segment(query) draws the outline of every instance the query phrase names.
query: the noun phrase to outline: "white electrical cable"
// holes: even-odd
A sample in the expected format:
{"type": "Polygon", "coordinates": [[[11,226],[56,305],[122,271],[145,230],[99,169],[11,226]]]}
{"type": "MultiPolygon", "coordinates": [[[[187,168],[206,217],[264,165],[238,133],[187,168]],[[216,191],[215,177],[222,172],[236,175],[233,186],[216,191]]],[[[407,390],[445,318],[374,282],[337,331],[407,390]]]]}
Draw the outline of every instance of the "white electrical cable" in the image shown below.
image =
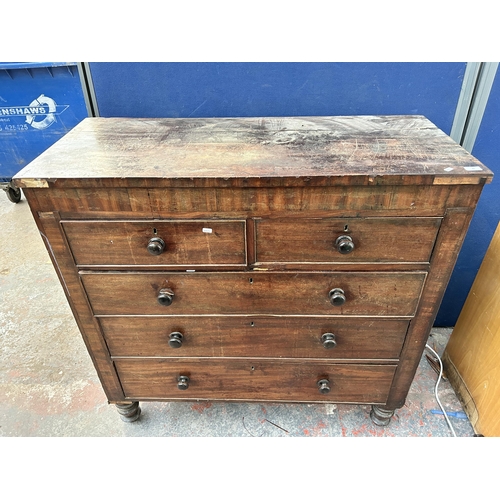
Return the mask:
{"type": "Polygon", "coordinates": [[[427,343],[425,347],[429,349],[435,356],[438,360],[440,365],[440,371],[437,382],[435,386],[435,396],[438,403],[448,424],[454,437],[457,437],[453,427],[449,419],[447,414],[440,401],[438,395],[438,391],[437,393],[439,383],[442,377],[443,371],[443,367],[442,362],[438,354],[437,354],[427,343]]]}

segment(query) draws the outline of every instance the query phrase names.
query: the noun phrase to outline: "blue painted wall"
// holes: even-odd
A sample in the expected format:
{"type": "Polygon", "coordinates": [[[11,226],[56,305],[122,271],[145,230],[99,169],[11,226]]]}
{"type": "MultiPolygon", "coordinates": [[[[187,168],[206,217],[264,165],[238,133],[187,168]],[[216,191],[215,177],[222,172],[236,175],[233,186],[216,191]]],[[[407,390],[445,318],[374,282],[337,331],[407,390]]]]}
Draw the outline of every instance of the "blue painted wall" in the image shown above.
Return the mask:
{"type": "Polygon", "coordinates": [[[497,72],[485,111],[472,152],[483,163],[494,172],[495,176],[491,184],[485,185],[468,233],[437,317],[435,322],[436,326],[454,326],[466,299],[500,219],[500,73],[497,72]]]}
{"type": "Polygon", "coordinates": [[[450,132],[466,66],[466,63],[90,63],[100,116],[156,117],[288,116],[375,114],[423,114],[446,132],[450,132]]]}
{"type": "MultiPolygon", "coordinates": [[[[466,67],[466,63],[90,63],[100,116],[156,117],[289,116],[379,114],[423,114],[444,131],[450,134],[466,67]]],[[[436,321],[437,326],[454,326],[499,219],[500,149],[500,82],[497,76],[473,153],[493,171],[499,172],[491,185],[486,186],[436,321]]]]}

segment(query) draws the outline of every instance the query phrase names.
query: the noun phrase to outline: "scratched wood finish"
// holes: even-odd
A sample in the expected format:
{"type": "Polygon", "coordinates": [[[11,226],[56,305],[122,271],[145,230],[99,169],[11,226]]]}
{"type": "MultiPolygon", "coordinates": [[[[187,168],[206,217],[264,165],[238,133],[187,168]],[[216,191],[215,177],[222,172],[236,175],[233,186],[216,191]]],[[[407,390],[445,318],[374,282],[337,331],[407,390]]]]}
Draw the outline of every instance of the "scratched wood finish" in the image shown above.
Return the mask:
{"type": "Polygon", "coordinates": [[[117,359],[115,363],[127,397],[133,399],[197,399],[254,401],[256,400],[322,402],[385,403],[396,365],[357,365],[335,364],[326,362],[249,359],[170,359],[151,359],[117,359]],[[318,389],[317,382],[322,379],[329,379],[331,391],[327,394],[321,394],[318,389]],[[177,380],[180,375],[189,376],[189,387],[185,390],[178,390],[177,380]]]}
{"type": "Polygon", "coordinates": [[[50,212],[39,213],[37,203],[32,189],[24,189],[23,192],[29,204],[40,233],[43,242],[46,248],[76,321],[107,397],[111,401],[119,401],[124,399],[123,391],[104,339],[100,332],[100,328],[88,305],[88,300],[82,286],[70,252],[69,252],[60,228],[58,213],[50,212]]]}
{"type": "Polygon", "coordinates": [[[233,264],[246,265],[245,221],[220,221],[206,220],[197,221],[61,221],[77,265],[84,266],[135,266],[139,265],[160,266],[190,265],[194,268],[201,264],[215,265],[219,264],[233,264]],[[146,248],[151,238],[161,238],[165,244],[165,250],[159,255],[151,255],[146,248]]]}
{"type": "MultiPolygon", "coordinates": [[[[397,369],[387,404],[388,408],[399,408],[403,406],[410,385],[415,374],[445,291],[461,247],[465,238],[473,213],[473,208],[458,208],[449,210],[443,221],[434,250],[430,269],[416,313],[417,320],[411,322],[401,355],[400,362],[397,369]]],[[[476,206],[477,200],[471,200],[471,206],[476,206]]]]}
{"type": "MultiPolygon", "coordinates": [[[[459,186],[425,185],[426,176],[419,176],[421,184],[407,186],[389,185],[341,187],[337,186],[317,187],[302,186],[294,187],[230,188],[212,187],[202,188],[118,187],[125,181],[114,178],[110,189],[99,186],[95,188],[37,189],[34,194],[41,211],[58,211],[63,219],[94,219],[99,218],[107,220],[122,219],[183,217],[189,219],[197,218],[294,217],[306,216],[311,217],[406,216],[443,216],[447,207],[464,206],[481,191],[482,187],[477,185],[459,186]]],[[[154,179],[158,187],[163,179],[154,179]]],[[[133,184],[133,179],[126,181],[133,184]]]]}
{"type": "Polygon", "coordinates": [[[112,356],[193,357],[249,357],[356,359],[374,360],[387,359],[396,360],[399,356],[409,323],[405,320],[391,320],[309,317],[219,316],[215,317],[191,316],[159,317],[128,317],[100,317],[99,321],[112,356]],[[171,332],[180,332],[183,336],[181,348],[173,348],[168,345],[171,332]],[[335,334],[336,347],[327,349],[322,342],[323,333],[335,334]]]}
{"type": "Polygon", "coordinates": [[[253,272],[207,273],[112,273],[82,272],[81,277],[95,315],[134,315],[221,314],[338,315],[383,316],[398,316],[409,317],[414,315],[426,276],[425,272],[386,273],[360,272],[336,273],[280,272],[258,273],[253,272]],[[336,288],[343,290],[346,298],[345,305],[335,306],[330,303],[329,291],[336,288]],[[160,290],[170,288],[175,294],[172,304],[168,306],[161,305],[156,301],[160,290]]]}
{"type": "Polygon", "coordinates": [[[345,177],[346,171],[367,181],[369,177],[384,176],[398,177],[405,183],[414,183],[413,175],[435,176],[439,182],[454,183],[484,183],[489,174],[482,164],[423,116],[351,116],[344,117],[237,118],[215,119],[153,119],[87,118],[21,172],[26,187],[28,179],[38,180],[51,178],[64,187],[64,179],[78,179],[84,185],[86,179],[105,178],[141,178],[161,177],[165,179],[257,179],[262,177],[275,179],[303,177],[345,177]],[[480,170],[465,170],[472,167],[480,170]]]}
{"type": "Polygon", "coordinates": [[[403,406],[459,251],[484,184],[492,181],[492,172],[421,116],[248,118],[234,119],[87,119],[14,177],[18,188],[22,186],[109,401],[209,399],[252,401],[283,401],[373,403],[389,411],[403,406]],[[167,246],[176,250],[157,257],[143,254],[147,236],[168,226],[167,246]],[[355,251],[345,256],[331,250],[338,230],[353,237],[355,251]],[[327,293],[333,288],[343,288],[347,301],[342,307],[331,306],[327,293]],[[168,287],[176,293],[171,307],[157,304],[158,290],[168,287]],[[168,348],[168,335],[174,330],[184,333],[181,349],[168,348]],[[328,351],[321,343],[321,335],[329,330],[336,335],[337,347],[328,351]],[[188,373],[192,380],[186,392],[177,389],[177,376],[188,373]],[[316,382],[325,376],[331,382],[331,393],[320,395],[316,382]],[[211,238],[192,223],[207,220],[214,228],[211,238]]]}
{"type": "Polygon", "coordinates": [[[325,262],[339,264],[347,263],[396,262],[415,262],[425,263],[429,261],[441,219],[437,218],[370,218],[308,219],[264,219],[256,221],[256,260],[261,263],[280,262],[295,262],[314,263],[325,262]],[[345,254],[340,253],[336,246],[337,237],[350,236],[355,250],[345,254]]]}

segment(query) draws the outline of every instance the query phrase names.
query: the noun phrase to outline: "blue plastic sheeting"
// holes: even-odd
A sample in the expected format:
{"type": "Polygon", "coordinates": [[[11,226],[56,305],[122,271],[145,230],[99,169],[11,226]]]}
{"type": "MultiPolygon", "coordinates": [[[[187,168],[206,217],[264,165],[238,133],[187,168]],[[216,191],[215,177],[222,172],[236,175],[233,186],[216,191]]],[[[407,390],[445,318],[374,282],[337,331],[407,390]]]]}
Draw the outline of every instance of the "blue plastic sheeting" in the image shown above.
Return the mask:
{"type": "Polygon", "coordinates": [[[0,63],[0,182],[9,182],[16,173],[70,130],[88,115],[78,73],[77,66],[60,63],[0,63]]]}
{"type": "Polygon", "coordinates": [[[500,219],[500,74],[497,72],[485,111],[472,152],[478,159],[494,172],[495,176],[491,184],[485,185],[465,240],[441,307],[435,322],[436,326],[454,326],[466,299],[500,219]]]}
{"type": "Polygon", "coordinates": [[[66,67],[76,66],[76,62],[0,62],[0,69],[7,70],[15,70],[19,69],[24,70],[35,68],[50,68],[63,66],[66,67]]]}
{"type": "Polygon", "coordinates": [[[466,67],[466,63],[89,63],[100,115],[106,117],[188,117],[279,116],[386,114],[423,114],[446,132],[450,133],[466,67]]]}

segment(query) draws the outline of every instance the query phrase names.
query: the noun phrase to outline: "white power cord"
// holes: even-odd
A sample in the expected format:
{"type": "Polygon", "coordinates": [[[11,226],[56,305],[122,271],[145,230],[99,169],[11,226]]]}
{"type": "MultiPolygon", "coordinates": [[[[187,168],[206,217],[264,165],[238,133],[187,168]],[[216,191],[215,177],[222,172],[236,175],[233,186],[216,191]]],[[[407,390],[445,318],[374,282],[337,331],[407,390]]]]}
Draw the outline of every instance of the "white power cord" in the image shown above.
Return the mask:
{"type": "Polygon", "coordinates": [[[442,377],[443,371],[443,367],[442,362],[438,354],[437,354],[427,343],[425,347],[429,349],[435,356],[438,359],[440,367],[440,371],[437,382],[435,386],[435,396],[438,403],[449,426],[454,437],[457,437],[453,427],[449,419],[447,414],[440,401],[438,395],[438,386],[442,377]]]}

